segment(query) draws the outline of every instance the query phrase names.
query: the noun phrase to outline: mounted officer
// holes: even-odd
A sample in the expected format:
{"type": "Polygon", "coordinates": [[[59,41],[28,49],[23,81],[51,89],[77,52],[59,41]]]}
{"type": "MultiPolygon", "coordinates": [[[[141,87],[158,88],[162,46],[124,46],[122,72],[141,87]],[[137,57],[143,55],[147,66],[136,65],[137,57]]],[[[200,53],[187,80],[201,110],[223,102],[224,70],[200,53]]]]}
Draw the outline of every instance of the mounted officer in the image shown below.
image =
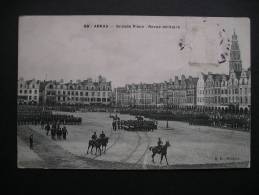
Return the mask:
{"type": "Polygon", "coordinates": [[[93,141],[96,141],[97,137],[97,135],[95,131],[94,133],[91,138],[92,138],[93,141]]]}
{"type": "Polygon", "coordinates": [[[103,132],[99,135],[100,139],[104,139],[105,137],[104,131],[101,131],[103,132]]]}
{"type": "Polygon", "coordinates": [[[160,137],[159,136],[157,144],[159,151],[161,151],[163,142],[162,141],[160,137]]]}

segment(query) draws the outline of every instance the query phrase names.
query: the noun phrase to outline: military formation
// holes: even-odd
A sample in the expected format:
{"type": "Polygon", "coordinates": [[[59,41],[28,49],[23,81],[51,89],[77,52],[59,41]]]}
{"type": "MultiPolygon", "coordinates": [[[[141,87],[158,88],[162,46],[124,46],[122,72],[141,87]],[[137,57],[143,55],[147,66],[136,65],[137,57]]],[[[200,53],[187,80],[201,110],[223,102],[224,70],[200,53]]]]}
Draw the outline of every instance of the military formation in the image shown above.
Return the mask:
{"type": "Polygon", "coordinates": [[[162,110],[151,110],[131,109],[125,110],[125,109],[121,112],[125,114],[137,115],[141,115],[147,118],[158,120],[179,121],[186,122],[190,124],[191,125],[200,125],[217,127],[222,128],[240,129],[249,131],[251,128],[251,115],[248,113],[235,113],[220,111],[202,111],[193,109],[193,110],[176,109],[168,111],[162,110]]]}
{"type": "Polygon", "coordinates": [[[21,106],[19,105],[17,109],[17,124],[20,125],[34,125],[56,123],[60,123],[64,125],[77,125],[81,124],[82,120],[80,117],[74,117],[73,115],[59,114],[53,114],[52,111],[44,109],[43,107],[35,106],[21,106]]]}
{"type": "Polygon", "coordinates": [[[145,120],[144,119],[144,118],[140,116],[136,116],[136,120],[120,120],[120,119],[117,115],[113,116],[111,114],[110,118],[113,118],[112,127],[114,131],[124,129],[122,130],[135,131],[152,131],[156,129],[157,129],[157,121],[145,120]]]}

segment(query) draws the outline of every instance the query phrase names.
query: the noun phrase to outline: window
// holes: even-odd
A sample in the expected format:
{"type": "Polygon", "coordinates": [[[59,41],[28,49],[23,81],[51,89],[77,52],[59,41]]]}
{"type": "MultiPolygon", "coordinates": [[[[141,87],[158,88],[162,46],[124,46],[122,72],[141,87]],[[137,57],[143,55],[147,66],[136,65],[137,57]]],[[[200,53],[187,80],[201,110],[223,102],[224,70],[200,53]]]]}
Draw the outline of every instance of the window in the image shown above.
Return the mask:
{"type": "Polygon", "coordinates": [[[32,98],[32,96],[29,96],[29,100],[33,99],[32,98]]]}
{"type": "Polygon", "coordinates": [[[83,96],[83,92],[80,92],[80,96],[83,96]]]}
{"type": "Polygon", "coordinates": [[[95,92],[92,92],[92,96],[95,96],[95,92]]]}
{"type": "Polygon", "coordinates": [[[33,93],[32,92],[32,90],[29,90],[29,94],[33,93]]]}
{"type": "Polygon", "coordinates": [[[34,96],[34,100],[37,100],[37,96],[34,96]]]}
{"type": "Polygon", "coordinates": [[[67,94],[66,93],[66,91],[63,91],[63,95],[67,94]]]}
{"type": "Polygon", "coordinates": [[[35,88],[35,85],[32,85],[32,88],[35,88]]]}
{"type": "Polygon", "coordinates": [[[20,90],[20,93],[22,93],[22,90],[20,90]]]}
{"type": "Polygon", "coordinates": [[[77,92],[76,90],[75,95],[78,96],[78,91],[77,92]]]}
{"type": "Polygon", "coordinates": [[[88,92],[85,92],[85,96],[88,96],[88,92]]]}
{"type": "Polygon", "coordinates": [[[22,88],[22,84],[20,84],[20,88],[22,88]]]}
{"type": "Polygon", "coordinates": [[[247,95],[247,88],[245,88],[245,95],[247,95]]]}
{"type": "Polygon", "coordinates": [[[68,95],[70,95],[70,91],[68,91],[68,95]]]}
{"type": "Polygon", "coordinates": [[[105,92],[103,92],[102,96],[105,97],[105,92]]]}
{"type": "Polygon", "coordinates": [[[100,92],[97,92],[97,96],[99,97],[100,96],[100,92]]]}
{"type": "Polygon", "coordinates": [[[71,95],[74,95],[74,91],[73,92],[72,90],[71,95]]]}
{"type": "Polygon", "coordinates": [[[34,90],[34,93],[37,94],[37,90],[34,90]]]}
{"type": "Polygon", "coordinates": [[[27,94],[27,90],[24,90],[24,93],[27,94]]]}

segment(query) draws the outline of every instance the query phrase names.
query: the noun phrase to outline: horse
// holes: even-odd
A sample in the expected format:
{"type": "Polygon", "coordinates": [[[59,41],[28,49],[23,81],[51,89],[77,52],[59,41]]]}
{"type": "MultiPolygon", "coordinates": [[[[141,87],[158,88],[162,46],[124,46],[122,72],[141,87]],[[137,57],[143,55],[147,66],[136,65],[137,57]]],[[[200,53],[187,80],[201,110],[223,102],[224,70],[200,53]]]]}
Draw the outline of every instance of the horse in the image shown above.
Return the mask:
{"type": "Polygon", "coordinates": [[[104,154],[106,150],[106,148],[108,143],[109,137],[105,137],[101,139],[101,150],[102,152],[104,148],[104,154]]]}
{"type": "Polygon", "coordinates": [[[97,154],[97,150],[99,150],[99,154],[101,155],[101,140],[102,139],[98,138],[95,140],[89,140],[87,152],[87,155],[90,147],[91,147],[91,152],[92,154],[92,150],[95,146],[96,150],[95,156],[97,154]]]}
{"type": "Polygon", "coordinates": [[[169,141],[166,141],[165,145],[160,146],[162,147],[157,146],[153,146],[149,147],[149,150],[152,151],[152,161],[154,164],[154,158],[156,154],[160,154],[161,158],[160,160],[160,164],[162,163],[163,157],[165,157],[167,164],[168,165],[169,165],[167,159],[167,149],[170,145],[169,141]]]}

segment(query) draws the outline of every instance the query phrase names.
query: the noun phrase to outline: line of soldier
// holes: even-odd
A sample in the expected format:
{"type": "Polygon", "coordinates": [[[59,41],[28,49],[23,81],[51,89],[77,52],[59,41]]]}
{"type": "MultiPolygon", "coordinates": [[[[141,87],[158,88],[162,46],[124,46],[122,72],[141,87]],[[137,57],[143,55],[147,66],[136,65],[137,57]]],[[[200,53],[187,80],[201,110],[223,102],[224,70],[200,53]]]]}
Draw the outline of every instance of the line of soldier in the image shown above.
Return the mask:
{"type": "Polygon", "coordinates": [[[187,122],[190,124],[197,125],[215,126],[218,127],[228,127],[238,129],[242,129],[249,130],[251,127],[251,122],[250,124],[251,119],[249,114],[231,114],[217,111],[207,112],[199,111],[195,110],[191,111],[183,110],[173,110],[169,112],[151,112],[136,110],[131,110],[129,113],[131,114],[144,116],[148,118],[159,120],[171,120],[187,122]]]}
{"type": "Polygon", "coordinates": [[[40,106],[30,106],[26,105],[28,106],[18,106],[17,109],[17,124],[20,125],[25,125],[29,124],[36,125],[43,123],[45,123],[46,124],[51,122],[51,123],[55,122],[60,121],[64,124],[78,125],[81,124],[82,120],[82,118],[78,117],[74,117],[73,115],[61,114],[53,114],[52,111],[44,109],[40,106]]]}
{"type": "Polygon", "coordinates": [[[46,135],[48,136],[50,132],[50,134],[52,139],[55,140],[61,140],[63,138],[65,141],[66,139],[66,138],[68,134],[68,133],[67,129],[65,125],[63,125],[62,129],[61,127],[61,123],[57,122],[55,122],[51,124],[50,123],[46,123],[48,124],[44,127],[44,126],[45,125],[41,126],[41,128],[46,130],[46,135]]]}
{"type": "Polygon", "coordinates": [[[52,122],[51,123],[55,122],[60,121],[64,124],[78,125],[81,124],[82,120],[80,117],[75,117],[72,115],[66,115],[47,113],[40,113],[22,114],[18,113],[17,118],[17,124],[20,125],[26,125],[30,124],[34,125],[38,125],[42,123],[46,123],[45,124],[52,122]]]}

